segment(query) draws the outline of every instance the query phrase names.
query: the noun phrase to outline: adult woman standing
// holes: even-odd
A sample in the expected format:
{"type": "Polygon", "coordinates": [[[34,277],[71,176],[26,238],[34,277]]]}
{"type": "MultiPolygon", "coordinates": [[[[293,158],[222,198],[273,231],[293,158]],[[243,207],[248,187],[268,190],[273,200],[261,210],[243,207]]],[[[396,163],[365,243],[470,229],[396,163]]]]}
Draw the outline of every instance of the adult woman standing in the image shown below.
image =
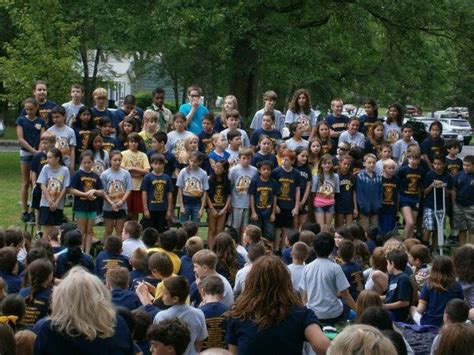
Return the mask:
{"type": "Polygon", "coordinates": [[[298,294],[293,291],[290,275],[288,270],[281,260],[275,256],[262,256],[254,263],[247,277],[244,290],[237,300],[231,311],[226,336],[226,341],[229,345],[229,350],[234,354],[273,354],[277,353],[286,354],[301,354],[304,341],[308,341],[317,353],[324,353],[329,345],[329,341],[322,332],[314,312],[304,307],[298,294]]]}
{"type": "Polygon", "coordinates": [[[85,270],[81,267],[74,267],[67,276],[53,292],[51,317],[39,321],[34,328],[37,338],[35,344],[35,354],[133,354],[133,340],[125,322],[121,317],[117,315],[112,303],[110,293],[99,279],[85,270]]]}

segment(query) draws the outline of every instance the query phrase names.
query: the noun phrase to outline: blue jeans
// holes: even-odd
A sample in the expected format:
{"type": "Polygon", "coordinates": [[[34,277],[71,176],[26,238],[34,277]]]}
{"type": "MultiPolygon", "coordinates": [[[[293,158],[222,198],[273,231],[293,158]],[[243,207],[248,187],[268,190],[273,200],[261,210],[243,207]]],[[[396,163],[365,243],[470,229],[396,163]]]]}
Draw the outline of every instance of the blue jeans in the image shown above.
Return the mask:
{"type": "Polygon", "coordinates": [[[185,211],[180,216],[180,222],[183,223],[189,220],[200,223],[199,211],[201,206],[199,205],[185,205],[184,207],[185,211]]]}

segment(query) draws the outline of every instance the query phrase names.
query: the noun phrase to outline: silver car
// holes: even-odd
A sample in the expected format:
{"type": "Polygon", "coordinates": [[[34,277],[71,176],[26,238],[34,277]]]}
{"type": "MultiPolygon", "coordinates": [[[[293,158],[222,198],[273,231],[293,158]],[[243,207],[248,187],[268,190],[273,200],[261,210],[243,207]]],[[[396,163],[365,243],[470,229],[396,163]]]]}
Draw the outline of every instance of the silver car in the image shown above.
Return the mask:
{"type": "Polygon", "coordinates": [[[470,124],[467,120],[463,119],[455,118],[457,119],[449,118],[441,118],[440,121],[445,123],[448,124],[449,128],[453,131],[463,136],[463,140],[465,145],[469,144],[471,140],[472,128],[470,124]]]}

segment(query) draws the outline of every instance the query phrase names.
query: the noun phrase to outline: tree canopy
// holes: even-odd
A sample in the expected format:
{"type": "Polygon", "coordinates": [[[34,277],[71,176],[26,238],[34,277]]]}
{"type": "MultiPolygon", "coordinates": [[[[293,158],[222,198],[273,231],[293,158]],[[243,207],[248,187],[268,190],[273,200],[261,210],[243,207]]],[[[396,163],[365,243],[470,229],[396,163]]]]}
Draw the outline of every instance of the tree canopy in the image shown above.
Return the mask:
{"type": "Polygon", "coordinates": [[[29,95],[31,82],[36,79],[48,79],[50,94],[62,99],[70,84],[81,76],[88,96],[101,79],[97,68],[105,53],[134,56],[137,67],[152,71],[161,77],[167,77],[174,88],[177,103],[185,98],[180,88],[196,83],[203,87],[206,97],[233,94],[238,97],[240,110],[247,118],[261,103],[261,92],[273,88],[280,96],[279,106],[283,107],[296,88],[304,87],[311,91],[313,104],[327,105],[335,95],[358,104],[364,97],[370,96],[385,104],[395,101],[403,103],[437,107],[448,105],[466,105],[472,108],[474,10],[467,0],[396,1],[344,0],[323,1],[295,0],[180,0],[125,2],[48,0],[4,2],[0,5],[0,15],[3,20],[0,53],[0,79],[5,89],[0,95],[9,100],[19,100],[29,95]]]}

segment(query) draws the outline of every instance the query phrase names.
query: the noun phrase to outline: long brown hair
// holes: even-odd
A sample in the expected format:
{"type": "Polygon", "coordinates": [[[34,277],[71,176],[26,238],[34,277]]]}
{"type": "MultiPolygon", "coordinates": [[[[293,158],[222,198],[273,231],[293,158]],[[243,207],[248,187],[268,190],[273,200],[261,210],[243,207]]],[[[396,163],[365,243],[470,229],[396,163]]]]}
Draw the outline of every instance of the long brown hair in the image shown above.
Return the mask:
{"type": "Polygon", "coordinates": [[[232,283],[233,285],[238,269],[238,263],[237,252],[233,240],[227,232],[221,232],[215,237],[214,244],[212,248],[213,252],[218,256],[217,268],[221,268],[229,273],[232,283]]]}
{"type": "Polygon", "coordinates": [[[294,94],[290,103],[289,108],[292,112],[297,113],[302,112],[308,116],[311,112],[311,101],[309,92],[305,89],[298,89],[294,94]],[[298,102],[298,99],[301,94],[305,95],[306,99],[306,102],[304,106],[300,106],[298,102]]]}
{"type": "Polygon", "coordinates": [[[378,307],[382,307],[383,304],[378,293],[376,291],[370,290],[362,290],[357,299],[356,306],[356,311],[357,315],[356,322],[360,324],[360,318],[363,312],[369,307],[373,306],[378,307]]]}
{"type": "Polygon", "coordinates": [[[295,306],[302,306],[301,298],[293,290],[291,279],[288,269],[278,257],[274,256],[262,256],[255,261],[246,279],[246,286],[236,302],[231,312],[231,316],[236,318],[252,320],[261,328],[266,328],[270,326],[281,322],[285,320],[291,309],[295,306]]]}
{"type": "Polygon", "coordinates": [[[474,326],[462,323],[453,323],[448,326],[442,330],[442,334],[440,342],[437,350],[434,354],[438,355],[465,354],[472,354],[474,350],[474,326]]]}
{"type": "Polygon", "coordinates": [[[432,269],[428,281],[430,289],[431,287],[438,291],[446,291],[452,286],[455,281],[454,265],[450,257],[443,256],[439,256],[434,259],[432,269]]]}

